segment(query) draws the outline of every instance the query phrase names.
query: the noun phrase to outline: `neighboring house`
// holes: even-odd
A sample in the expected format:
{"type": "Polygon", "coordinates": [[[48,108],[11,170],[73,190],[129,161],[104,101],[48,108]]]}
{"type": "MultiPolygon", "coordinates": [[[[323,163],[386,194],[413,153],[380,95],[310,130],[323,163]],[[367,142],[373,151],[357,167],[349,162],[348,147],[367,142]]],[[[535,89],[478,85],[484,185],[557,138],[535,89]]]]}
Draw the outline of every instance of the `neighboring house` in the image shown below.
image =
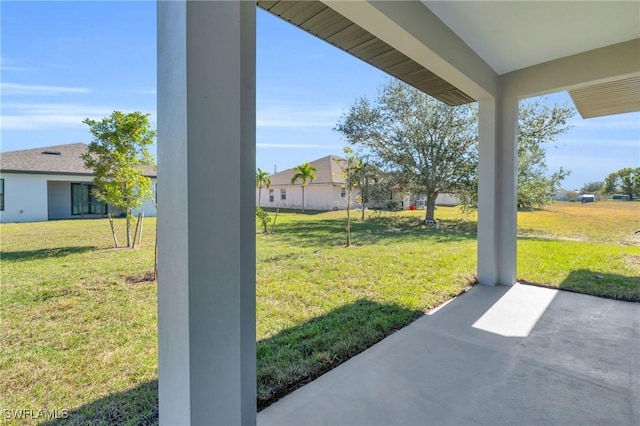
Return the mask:
{"type": "MultiPolygon", "coordinates": [[[[392,198],[389,200],[376,200],[369,204],[374,208],[388,208],[390,202],[392,203],[400,209],[407,210],[413,206],[419,210],[424,209],[426,201],[423,195],[409,194],[399,188],[394,188],[391,193],[392,198]]],[[[436,206],[456,206],[460,204],[460,199],[457,195],[445,193],[440,193],[436,198],[436,206]]]]}
{"type": "MultiPolygon", "coordinates": [[[[334,155],[329,155],[309,163],[316,168],[316,178],[305,187],[305,209],[314,210],[331,210],[346,209],[347,204],[343,173],[343,169],[346,160],[334,155]]],[[[301,180],[292,185],[293,169],[288,169],[270,176],[271,184],[269,190],[263,186],[261,191],[256,187],[256,200],[261,193],[258,203],[260,207],[274,208],[278,207],[296,209],[301,208],[302,200],[301,180]]],[[[424,200],[417,196],[409,196],[399,189],[393,189],[389,199],[383,200],[372,200],[367,204],[373,208],[388,208],[390,203],[395,203],[400,209],[408,209],[412,203],[420,205],[424,208],[424,200]]],[[[449,206],[455,206],[461,202],[458,196],[450,194],[439,194],[436,200],[436,205],[449,206]]],[[[351,202],[352,208],[360,207],[357,187],[353,192],[351,202]]]]}
{"type": "MultiPolygon", "coordinates": [[[[94,217],[103,217],[109,212],[120,213],[94,198],[91,192],[93,177],[92,171],[85,168],[81,157],[86,151],[88,146],[83,143],[68,144],[10,152],[0,153],[0,222],[23,222],[94,217]]],[[[152,202],[148,201],[139,209],[147,216],[156,216],[156,210],[152,202]]],[[[156,178],[157,174],[155,170],[147,170],[144,174],[151,178],[155,194],[156,178]]]]}
{"type": "MultiPolygon", "coordinates": [[[[448,206],[452,207],[460,204],[460,197],[454,194],[444,193],[439,193],[436,198],[436,206],[448,206]]],[[[422,195],[416,199],[412,199],[412,203],[417,207],[415,208],[421,209],[425,208],[426,200],[422,195]]]]}
{"type": "MultiPolygon", "coordinates": [[[[305,209],[314,210],[328,210],[345,209],[347,203],[342,166],[344,160],[336,156],[330,155],[310,162],[310,165],[316,168],[316,178],[305,187],[305,209]]],[[[302,198],[301,181],[299,180],[294,184],[290,183],[293,175],[293,169],[288,169],[270,176],[271,184],[269,189],[263,187],[258,205],[262,207],[273,208],[279,207],[283,208],[298,209],[302,208],[302,198]]],[[[352,195],[352,205],[356,206],[356,197],[352,195]]],[[[256,188],[256,200],[258,196],[258,188],[256,188]]]]}

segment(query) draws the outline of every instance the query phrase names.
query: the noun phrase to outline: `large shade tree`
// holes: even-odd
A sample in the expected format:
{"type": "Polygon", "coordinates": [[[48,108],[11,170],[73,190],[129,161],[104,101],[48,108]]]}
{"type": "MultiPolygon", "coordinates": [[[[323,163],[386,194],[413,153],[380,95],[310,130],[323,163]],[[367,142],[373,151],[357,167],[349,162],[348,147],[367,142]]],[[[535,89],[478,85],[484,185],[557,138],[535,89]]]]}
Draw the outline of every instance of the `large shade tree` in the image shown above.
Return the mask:
{"type": "Polygon", "coordinates": [[[293,174],[291,180],[291,184],[296,184],[297,180],[301,182],[302,198],[302,208],[301,210],[304,214],[305,200],[305,187],[315,179],[316,175],[317,169],[309,163],[306,162],[301,165],[297,166],[293,168],[293,174]]]}
{"type": "MultiPolygon", "coordinates": [[[[127,222],[127,246],[132,246],[130,220],[132,210],[138,208],[147,200],[152,200],[152,180],[144,174],[150,169],[155,167],[155,161],[148,149],[154,142],[155,132],[151,127],[148,114],[144,114],[140,112],[126,113],[119,111],[114,111],[111,115],[100,120],[85,119],[83,123],[87,124],[94,139],[90,143],[86,152],[82,157],[86,168],[93,170],[94,176],[93,185],[93,194],[97,199],[126,214],[127,222]]],[[[114,233],[114,239],[117,247],[117,241],[114,233]]]]}
{"type": "Polygon", "coordinates": [[[395,80],[388,80],[381,88],[378,97],[372,102],[365,98],[358,99],[335,127],[347,140],[378,159],[386,171],[393,172],[400,177],[400,182],[405,189],[425,197],[426,211],[425,220],[434,220],[435,202],[439,192],[459,192],[467,189],[473,182],[477,167],[477,134],[476,109],[474,105],[450,107],[414,88],[395,80]]]}
{"type": "Polygon", "coordinates": [[[536,100],[523,102],[519,105],[518,128],[518,149],[517,202],[519,208],[532,208],[546,204],[551,200],[551,194],[558,189],[562,180],[568,176],[570,172],[561,168],[549,175],[546,159],[546,147],[557,142],[558,137],[568,131],[570,127],[568,121],[575,113],[574,109],[567,105],[548,105],[536,100]]]}
{"type": "MultiPolygon", "coordinates": [[[[340,120],[335,129],[343,134],[347,140],[380,161],[386,172],[391,172],[399,178],[397,182],[405,190],[425,197],[427,220],[434,220],[435,201],[439,193],[458,193],[466,207],[475,207],[477,203],[477,165],[478,161],[477,110],[474,104],[450,107],[403,83],[390,80],[382,86],[378,97],[373,102],[361,97],[340,120]]],[[[544,204],[550,199],[550,195],[569,172],[562,169],[548,176],[545,145],[555,143],[558,137],[569,129],[568,121],[575,111],[567,106],[549,106],[535,101],[521,103],[518,125],[518,207],[531,207],[544,204]]]]}

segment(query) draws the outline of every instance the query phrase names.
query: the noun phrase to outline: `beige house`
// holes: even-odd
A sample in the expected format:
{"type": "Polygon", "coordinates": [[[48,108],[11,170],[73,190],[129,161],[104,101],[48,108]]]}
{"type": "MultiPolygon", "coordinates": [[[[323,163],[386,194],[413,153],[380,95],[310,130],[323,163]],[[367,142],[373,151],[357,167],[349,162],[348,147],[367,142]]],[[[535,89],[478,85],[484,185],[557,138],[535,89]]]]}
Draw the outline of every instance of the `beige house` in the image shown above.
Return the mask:
{"type": "MultiPolygon", "coordinates": [[[[305,209],[314,210],[330,210],[345,209],[347,205],[347,199],[344,185],[343,168],[344,160],[338,156],[330,155],[310,162],[310,165],[316,168],[316,178],[305,186],[305,209]]],[[[271,184],[269,189],[263,187],[261,191],[256,187],[256,195],[257,205],[268,208],[283,208],[298,209],[302,208],[302,188],[300,179],[294,184],[290,183],[295,170],[288,169],[270,176],[271,184]],[[258,193],[262,193],[258,201],[258,193]]],[[[356,198],[354,196],[351,201],[355,205],[356,198]]]]}
{"type": "MultiPolygon", "coordinates": [[[[305,209],[314,210],[341,210],[347,208],[347,200],[343,174],[345,160],[337,156],[330,155],[310,162],[312,166],[316,168],[316,178],[305,187],[305,209]]],[[[256,205],[265,208],[279,208],[302,209],[302,197],[301,180],[292,185],[293,169],[288,169],[270,176],[271,184],[269,188],[263,186],[261,190],[256,187],[256,205]]],[[[424,208],[424,200],[419,196],[412,196],[399,189],[393,191],[389,199],[379,200],[372,200],[368,203],[368,207],[377,208],[387,208],[389,202],[394,202],[402,209],[408,209],[412,204],[419,208],[424,208]]],[[[449,206],[454,206],[460,203],[459,197],[452,194],[439,194],[436,201],[436,205],[449,206]]],[[[358,190],[354,189],[351,201],[351,208],[360,207],[358,196],[358,190]]]]}

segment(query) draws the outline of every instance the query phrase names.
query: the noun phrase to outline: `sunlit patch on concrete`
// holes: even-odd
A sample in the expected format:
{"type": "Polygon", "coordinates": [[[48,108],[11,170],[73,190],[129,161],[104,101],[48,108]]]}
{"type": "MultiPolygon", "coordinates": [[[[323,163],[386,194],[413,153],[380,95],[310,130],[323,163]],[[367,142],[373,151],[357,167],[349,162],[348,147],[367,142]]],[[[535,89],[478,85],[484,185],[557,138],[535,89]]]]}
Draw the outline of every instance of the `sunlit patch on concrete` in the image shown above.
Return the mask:
{"type": "Polygon", "coordinates": [[[527,337],[559,291],[551,289],[516,284],[506,293],[472,325],[475,328],[507,337],[527,337]]]}

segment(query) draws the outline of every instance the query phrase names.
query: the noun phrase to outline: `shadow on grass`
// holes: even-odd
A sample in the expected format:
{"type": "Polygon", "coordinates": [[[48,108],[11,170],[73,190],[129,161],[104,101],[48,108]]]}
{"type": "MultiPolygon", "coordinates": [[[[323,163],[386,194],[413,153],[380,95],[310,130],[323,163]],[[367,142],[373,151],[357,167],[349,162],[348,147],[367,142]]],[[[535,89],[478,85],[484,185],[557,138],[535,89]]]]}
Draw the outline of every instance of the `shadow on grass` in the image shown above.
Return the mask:
{"type": "Polygon", "coordinates": [[[410,323],[423,313],[393,304],[383,304],[363,299],[340,307],[322,316],[316,317],[305,323],[286,329],[275,335],[257,342],[257,394],[258,410],[265,408],[287,394],[316,378],[381,340],[385,337],[410,323]]]}
{"type": "Polygon", "coordinates": [[[90,246],[73,246],[71,247],[63,247],[49,248],[25,251],[5,252],[0,252],[0,258],[4,261],[11,261],[16,262],[36,260],[48,258],[59,258],[74,254],[84,253],[84,252],[96,250],[98,247],[90,246]]]}
{"type": "MultiPolygon", "coordinates": [[[[441,221],[440,228],[424,225],[423,221],[414,217],[399,217],[374,218],[363,221],[354,220],[351,227],[352,241],[355,245],[402,242],[408,239],[422,239],[434,242],[457,242],[477,239],[477,224],[473,221],[457,220],[441,221]]],[[[326,219],[300,220],[300,221],[278,224],[275,229],[275,235],[281,241],[303,247],[321,247],[341,245],[345,244],[346,235],[345,228],[347,219],[326,219]]]]}
{"type": "Polygon", "coordinates": [[[148,426],[158,424],[158,380],[151,380],[129,390],[112,394],[73,410],[68,410],[66,418],[59,414],[58,418],[40,424],[44,426],[83,425],[120,425],[127,424],[139,426],[148,426]]]}
{"type": "MultiPolygon", "coordinates": [[[[579,270],[571,271],[563,281],[557,288],[562,290],[618,300],[634,302],[640,302],[640,276],[624,275],[597,272],[592,270],[580,269],[579,270]]],[[[545,287],[554,287],[543,284],[521,281],[523,283],[545,287]]]]}
{"type": "MultiPolygon", "coordinates": [[[[422,315],[420,311],[411,310],[394,304],[382,304],[364,299],[360,299],[302,324],[286,329],[275,335],[257,342],[257,403],[260,410],[371,346],[422,315]]],[[[115,393],[75,409],[68,411],[68,418],[49,421],[46,426],[71,425],[114,425],[131,424],[141,426],[158,424],[158,380],[153,380],[123,392],[115,393]]]]}

